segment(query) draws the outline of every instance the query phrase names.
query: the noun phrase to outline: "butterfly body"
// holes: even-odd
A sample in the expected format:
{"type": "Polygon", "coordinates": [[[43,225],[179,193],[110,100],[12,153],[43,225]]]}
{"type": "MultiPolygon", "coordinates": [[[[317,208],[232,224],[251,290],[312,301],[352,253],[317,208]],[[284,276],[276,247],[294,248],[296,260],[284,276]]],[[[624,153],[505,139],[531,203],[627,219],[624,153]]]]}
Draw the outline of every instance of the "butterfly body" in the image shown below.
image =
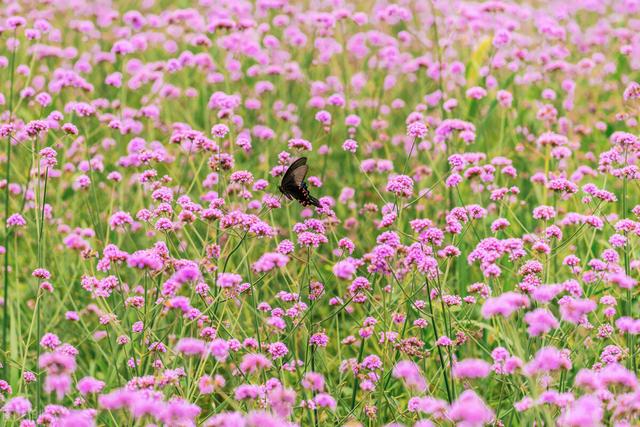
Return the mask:
{"type": "Polygon", "coordinates": [[[293,162],[284,175],[280,186],[278,187],[282,194],[290,200],[296,200],[304,206],[310,206],[321,207],[321,206],[318,200],[310,194],[306,182],[304,181],[308,168],[306,164],[307,159],[306,157],[302,157],[293,162]]]}

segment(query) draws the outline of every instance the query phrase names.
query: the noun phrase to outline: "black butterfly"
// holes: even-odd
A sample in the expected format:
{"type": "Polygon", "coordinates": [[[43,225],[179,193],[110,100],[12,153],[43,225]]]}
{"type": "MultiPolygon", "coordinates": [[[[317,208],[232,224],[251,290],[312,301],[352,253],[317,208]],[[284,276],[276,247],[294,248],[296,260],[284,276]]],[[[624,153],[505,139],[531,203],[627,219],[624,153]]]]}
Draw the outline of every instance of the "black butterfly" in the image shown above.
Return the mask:
{"type": "Polygon", "coordinates": [[[312,205],[319,208],[321,207],[319,200],[310,195],[307,185],[304,181],[309,167],[306,165],[307,159],[306,157],[301,157],[291,164],[285,173],[282,179],[281,184],[278,188],[289,200],[295,199],[304,206],[312,205]]]}

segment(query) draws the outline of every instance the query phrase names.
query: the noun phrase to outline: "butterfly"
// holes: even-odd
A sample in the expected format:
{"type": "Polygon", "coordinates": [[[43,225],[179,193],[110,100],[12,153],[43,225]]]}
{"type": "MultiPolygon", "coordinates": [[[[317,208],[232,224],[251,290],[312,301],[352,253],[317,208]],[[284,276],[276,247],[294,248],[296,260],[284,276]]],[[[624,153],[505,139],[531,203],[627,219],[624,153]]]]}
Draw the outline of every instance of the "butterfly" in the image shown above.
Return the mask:
{"type": "Polygon", "coordinates": [[[304,206],[312,205],[319,208],[322,207],[317,199],[310,195],[307,185],[304,181],[309,167],[306,165],[307,159],[306,157],[301,157],[291,164],[283,176],[280,186],[278,187],[282,194],[290,200],[294,199],[301,203],[304,206]]]}

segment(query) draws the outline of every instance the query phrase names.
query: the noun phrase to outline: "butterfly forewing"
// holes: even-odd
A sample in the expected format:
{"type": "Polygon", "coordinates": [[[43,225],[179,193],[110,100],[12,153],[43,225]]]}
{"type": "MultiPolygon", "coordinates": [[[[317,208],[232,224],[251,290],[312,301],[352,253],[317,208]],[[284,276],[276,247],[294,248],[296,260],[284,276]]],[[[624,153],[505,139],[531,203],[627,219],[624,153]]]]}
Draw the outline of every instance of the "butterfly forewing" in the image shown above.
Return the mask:
{"type": "Polygon", "coordinates": [[[304,164],[295,169],[291,172],[291,176],[296,186],[301,186],[303,183],[306,176],[308,169],[308,165],[304,164]]]}
{"type": "Polygon", "coordinates": [[[289,180],[292,178],[294,171],[302,166],[305,166],[305,176],[306,174],[306,165],[307,159],[306,157],[302,157],[293,162],[287,170],[284,175],[282,181],[282,185],[284,186],[287,182],[289,180]]]}

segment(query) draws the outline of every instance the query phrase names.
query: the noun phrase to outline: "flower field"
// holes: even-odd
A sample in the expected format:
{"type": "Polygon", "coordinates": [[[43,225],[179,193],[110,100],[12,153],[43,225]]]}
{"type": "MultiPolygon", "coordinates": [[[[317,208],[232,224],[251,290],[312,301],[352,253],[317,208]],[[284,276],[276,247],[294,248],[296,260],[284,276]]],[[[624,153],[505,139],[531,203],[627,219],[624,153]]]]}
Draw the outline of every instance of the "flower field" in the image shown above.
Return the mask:
{"type": "Polygon", "coordinates": [[[640,2],[633,0],[472,1],[444,0],[79,0],[45,1],[9,0],[0,12],[0,426],[245,426],[640,426],[640,285],[640,2]]]}

